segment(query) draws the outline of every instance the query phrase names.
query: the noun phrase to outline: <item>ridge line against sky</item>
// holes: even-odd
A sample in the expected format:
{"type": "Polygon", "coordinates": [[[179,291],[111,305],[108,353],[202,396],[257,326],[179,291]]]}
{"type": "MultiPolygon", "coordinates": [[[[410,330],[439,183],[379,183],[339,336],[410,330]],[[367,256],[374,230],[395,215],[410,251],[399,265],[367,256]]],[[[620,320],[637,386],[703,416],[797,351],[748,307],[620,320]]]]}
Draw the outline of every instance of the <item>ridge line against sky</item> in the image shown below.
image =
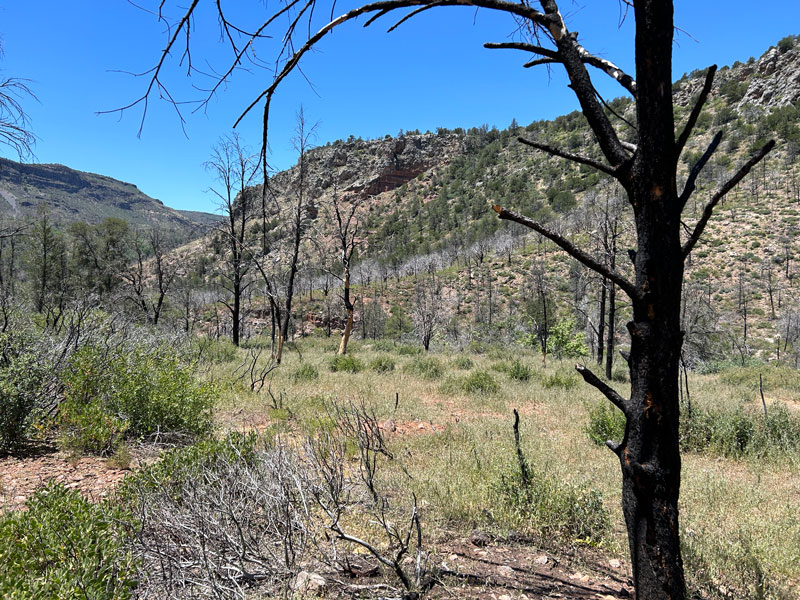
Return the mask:
{"type": "MultiPolygon", "coordinates": [[[[187,111],[186,138],[172,107],[163,101],[151,105],[141,138],[137,138],[141,111],[135,108],[120,115],[96,113],[124,106],[142,94],[147,82],[130,74],[152,68],[165,41],[165,29],[154,16],[123,0],[36,1],[0,0],[1,76],[26,78],[40,100],[24,102],[38,140],[35,150],[37,163],[56,163],[129,182],[173,208],[214,212],[217,204],[208,189],[214,182],[202,166],[217,138],[227,133],[240,112],[272,79],[268,71],[241,72],[202,112],[187,111]]],[[[513,118],[523,125],[539,119],[550,119],[578,108],[559,68],[522,69],[527,53],[483,49],[482,43],[507,41],[515,26],[509,17],[458,7],[428,11],[386,35],[390,20],[362,29],[365,18],[330,35],[300,64],[313,87],[297,73],[280,87],[273,103],[270,129],[271,165],[285,170],[297,161],[291,142],[296,111],[302,103],[308,122],[318,122],[316,145],[349,137],[377,138],[404,130],[488,126],[507,127],[513,118]]],[[[675,76],[716,63],[721,66],[759,56],[785,36],[800,33],[800,3],[787,0],[759,2],[757,18],[746,18],[753,13],[752,3],[743,1],[676,0],[675,76]]],[[[633,72],[632,14],[619,27],[619,0],[561,1],[568,23],[588,49],[633,72]]],[[[197,23],[198,57],[201,50],[214,61],[208,68],[222,68],[217,22],[207,12],[197,23]]],[[[254,149],[260,142],[260,113],[259,109],[237,128],[254,149]]],[[[182,98],[192,95],[191,85],[203,86],[203,80],[186,81],[180,69],[172,66],[169,77],[182,98]]],[[[266,14],[261,0],[237,0],[242,18],[266,14]]],[[[602,92],[612,97],[623,94],[602,76],[594,76],[602,92]]],[[[0,146],[0,156],[17,159],[10,149],[0,146]]],[[[157,7],[157,0],[139,0],[141,6],[157,7]]],[[[344,12],[350,4],[339,3],[336,10],[344,12]]],[[[173,3],[168,16],[180,16],[173,3]]]]}

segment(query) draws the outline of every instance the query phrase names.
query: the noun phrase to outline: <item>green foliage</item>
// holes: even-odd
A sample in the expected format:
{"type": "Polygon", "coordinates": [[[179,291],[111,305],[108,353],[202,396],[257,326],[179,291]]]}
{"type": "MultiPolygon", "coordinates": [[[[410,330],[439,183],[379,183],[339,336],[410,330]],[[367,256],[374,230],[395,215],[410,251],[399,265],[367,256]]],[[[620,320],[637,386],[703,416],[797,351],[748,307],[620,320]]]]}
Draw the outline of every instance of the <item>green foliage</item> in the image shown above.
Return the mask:
{"type": "Polygon", "coordinates": [[[228,338],[220,338],[202,337],[195,343],[200,360],[214,364],[222,364],[232,362],[237,359],[237,348],[228,338]]]}
{"type": "Polygon", "coordinates": [[[372,360],[370,364],[370,368],[374,371],[378,373],[388,373],[394,371],[395,367],[395,362],[390,356],[382,355],[384,356],[379,356],[372,360]]]}
{"type": "Polygon", "coordinates": [[[570,371],[560,370],[546,377],[542,380],[542,386],[548,389],[557,388],[567,390],[574,389],[579,384],[577,377],[570,371]]]}
{"type": "Polygon", "coordinates": [[[128,521],[124,513],[107,503],[91,504],[76,491],[65,488],[63,484],[51,482],[32,496],[27,502],[27,510],[7,513],[0,517],[0,556],[3,564],[0,570],[0,596],[6,599],[68,600],[73,599],[120,600],[131,598],[135,587],[136,563],[125,547],[127,534],[120,523],[128,521]]]}
{"type": "Polygon", "coordinates": [[[453,360],[453,365],[457,368],[461,370],[467,370],[471,369],[474,365],[473,361],[469,357],[464,355],[460,355],[453,360]]]}
{"type": "Polygon", "coordinates": [[[404,335],[413,331],[413,323],[406,313],[402,305],[397,304],[392,306],[390,310],[390,316],[385,320],[384,332],[387,337],[398,339],[404,335]]]}
{"type": "Polygon", "coordinates": [[[732,411],[712,410],[693,407],[691,413],[684,409],[681,413],[680,441],[683,451],[707,452],[718,455],[734,458],[749,457],[764,458],[789,454],[796,454],[800,452],[800,418],[794,415],[781,403],[770,406],[766,417],[760,412],[747,410],[741,407],[732,411]]]}
{"type": "Polygon", "coordinates": [[[500,386],[494,378],[487,371],[475,371],[466,377],[463,382],[463,388],[467,393],[476,394],[493,394],[499,392],[500,386]]]}
{"type": "Polygon", "coordinates": [[[515,359],[511,364],[506,372],[509,378],[516,381],[529,381],[532,375],[532,370],[518,359],[515,359]]]}
{"type": "Polygon", "coordinates": [[[212,471],[220,462],[240,461],[251,463],[255,460],[261,440],[256,434],[232,432],[220,438],[209,437],[189,446],[172,450],[163,455],[159,461],[136,471],[126,477],[121,484],[117,493],[121,503],[125,505],[136,501],[136,495],[149,490],[163,489],[176,496],[180,495],[186,483],[205,471],[212,471]]]}
{"type": "Polygon", "coordinates": [[[357,373],[363,370],[363,364],[359,359],[351,355],[337,355],[329,360],[329,368],[331,372],[338,372],[357,373]]]}
{"type": "Polygon", "coordinates": [[[305,363],[292,372],[290,376],[291,381],[295,383],[314,381],[319,378],[319,373],[316,367],[308,363],[305,363]]]}
{"type": "Polygon", "coordinates": [[[12,449],[19,446],[26,438],[38,403],[46,373],[46,369],[42,360],[31,347],[31,340],[18,333],[0,333],[0,451],[12,449]]]}
{"type": "Polygon", "coordinates": [[[422,346],[418,346],[407,344],[401,344],[396,346],[396,353],[401,356],[416,356],[422,354],[423,350],[422,346]]]}
{"type": "Polygon", "coordinates": [[[575,322],[574,318],[568,318],[560,321],[552,327],[547,342],[547,353],[552,355],[559,359],[566,358],[578,358],[588,356],[589,353],[583,333],[574,333],[575,327],[575,322]]]}
{"type": "Polygon", "coordinates": [[[191,369],[180,364],[175,354],[165,350],[160,356],[139,348],[106,357],[97,347],[85,347],[74,354],[64,377],[64,400],[60,406],[58,422],[62,444],[69,449],[106,455],[111,453],[124,438],[140,438],[157,433],[196,437],[208,434],[212,427],[212,408],[217,396],[213,386],[196,380],[191,369]]]}
{"type": "Polygon", "coordinates": [[[604,445],[607,440],[618,442],[622,440],[625,432],[626,420],[624,414],[615,407],[606,402],[601,402],[588,409],[589,422],[585,430],[591,441],[600,446],[604,445]]]}
{"type": "Polygon", "coordinates": [[[490,492],[498,506],[495,510],[506,514],[512,525],[524,527],[535,532],[544,540],[551,542],[555,540],[599,544],[606,540],[611,531],[610,518],[604,506],[602,494],[599,490],[566,484],[538,470],[530,470],[527,485],[523,483],[518,464],[507,466],[491,484],[490,492]]]}
{"type": "Polygon", "coordinates": [[[445,369],[441,362],[435,357],[425,357],[417,357],[413,359],[405,366],[404,370],[409,373],[422,378],[432,380],[441,379],[445,369]]]}

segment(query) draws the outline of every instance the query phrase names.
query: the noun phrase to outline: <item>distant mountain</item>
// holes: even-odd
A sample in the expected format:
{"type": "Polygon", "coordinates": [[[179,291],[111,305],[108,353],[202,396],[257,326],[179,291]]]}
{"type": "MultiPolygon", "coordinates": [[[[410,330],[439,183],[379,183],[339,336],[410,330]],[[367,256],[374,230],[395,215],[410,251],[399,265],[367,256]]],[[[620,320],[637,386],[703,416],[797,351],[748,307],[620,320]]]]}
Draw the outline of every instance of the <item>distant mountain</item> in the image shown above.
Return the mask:
{"type": "Polygon", "coordinates": [[[24,164],[0,158],[0,216],[18,218],[34,217],[40,204],[45,204],[53,221],[60,224],[82,221],[95,224],[111,217],[123,219],[135,226],[159,226],[171,232],[177,240],[184,241],[198,237],[219,220],[220,216],[203,212],[175,210],[141,192],[135,185],[101,175],[78,171],[59,164],[24,164]]]}

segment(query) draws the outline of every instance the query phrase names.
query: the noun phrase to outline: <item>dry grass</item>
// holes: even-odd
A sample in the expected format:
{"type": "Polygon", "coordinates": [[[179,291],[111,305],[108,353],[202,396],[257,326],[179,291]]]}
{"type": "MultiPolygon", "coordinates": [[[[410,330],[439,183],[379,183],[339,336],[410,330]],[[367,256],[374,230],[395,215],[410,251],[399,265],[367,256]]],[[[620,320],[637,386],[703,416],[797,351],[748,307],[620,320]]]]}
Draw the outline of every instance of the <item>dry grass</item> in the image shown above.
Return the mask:
{"type": "MultiPolygon", "coordinates": [[[[225,400],[218,413],[221,429],[265,429],[271,426],[294,428],[317,419],[327,400],[350,398],[365,402],[382,419],[402,425],[389,434],[390,445],[412,476],[414,490],[426,505],[427,530],[467,532],[476,526],[503,534],[513,530],[536,539],[537,531],[525,530],[525,522],[499,507],[492,486],[516,465],[511,426],[514,407],[521,413],[522,444],[531,466],[565,485],[600,490],[613,527],[600,546],[606,553],[623,558],[627,547],[620,506],[620,477],[616,456],[592,443],[586,434],[587,408],[600,401],[596,392],[582,383],[566,389],[543,384],[557,372],[564,381],[572,365],[554,362],[543,368],[538,355],[514,349],[514,355],[533,370],[531,380],[522,383],[490,368],[504,357],[499,352],[468,355],[473,364],[468,370],[454,365],[455,355],[436,354],[444,369],[441,379],[425,379],[404,368],[417,357],[392,354],[397,366],[392,372],[332,373],[328,368],[332,344],[324,339],[310,338],[299,341],[303,363],[315,366],[321,376],[313,381],[292,381],[291,374],[302,364],[297,353],[290,353],[269,383],[273,396],[281,401],[278,408],[266,390],[259,393],[223,384],[225,400]],[[469,394],[451,382],[477,371],[488,371],[501,386],[497,393],[469,394]],[[427,423],[436,424],[433,428],[418,427],[427,423]]],[[[681,509],[688,576],[694,587],[713,597],[724,597],[724,589],[738,597],[791,598],[800,594],[800,520],[796,519],[800,509],[800,457],[792,455],[736,460],[688,452],[684,457],[681,509]]],[[[760,410],[760,398],[747,376],[689,375],[693,406],[727,410],[743,405],[760,410]]],[[[769,404],[777,398],[796,397],[797,373],[791,372],[767,394],[769,404]]],[[[388,353],[357,342],[353,352],[365,364],[388,353]]],[[[224,384],[232,370],[231,365],[217,365],[210,374],[224,384]]],[[[559,544],[581,544],[580,540],[559,538],[559,544]]],[[[615,384],[624,393],[627,384],[615,384]]]]}

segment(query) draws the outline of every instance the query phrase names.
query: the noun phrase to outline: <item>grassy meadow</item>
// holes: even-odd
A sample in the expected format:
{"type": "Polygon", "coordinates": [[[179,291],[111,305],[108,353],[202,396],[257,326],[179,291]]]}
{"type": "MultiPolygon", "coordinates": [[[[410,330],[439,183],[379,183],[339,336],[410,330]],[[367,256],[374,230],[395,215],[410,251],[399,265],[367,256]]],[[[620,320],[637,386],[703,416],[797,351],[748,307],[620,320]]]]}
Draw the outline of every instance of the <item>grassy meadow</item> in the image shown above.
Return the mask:
{"type": "MultiPolygon", "coordinates": [[[[549,360],[543,366],[540,354],[515,347],[487,347],[481,352],[422,352],[415,346],[383,342],[352,342],[346,359],[334,358],[339,338],[310,337],[298,340],[259,392],[250,391],[249,380],[239,379],[236,370],[247,350],[228,348],[217,352],[205,376],[215,381],[223,393],[215,412],[218,431],[259,431],[268,436],[313,431],[332,402],[362,403],[377,415],[396,461],[384,477],[398,494],[413,492],[422,504],[425,536],[432,543],[451,535],[465,535],[477,528],[502,538],[521,538],[554,551],[588,546],[624,560],[627,548],[620,505],[620,475],[616,456],[590,438],[618,431],[619,419],[595,390],[582,382],[568,361],[549,360]],[[531,495],[519,496],[519,468],[512,429],[514,408],[520,413],[520,442],[534,481],[531,495]]],[[[717,373],[688,374],[692,421],[684,423],[684,452],[681,513],[685,561],[691,588],[707,597],[791,598],[800,592],[800,475],[800,372],[766,365],[745,367],[722,366],[717,373]],[[761,373],[768,416],[765,420],[758,382],[761,373]]],[[[628,384],[620,380],[613,385],[624,394],[628,384]]]]}

